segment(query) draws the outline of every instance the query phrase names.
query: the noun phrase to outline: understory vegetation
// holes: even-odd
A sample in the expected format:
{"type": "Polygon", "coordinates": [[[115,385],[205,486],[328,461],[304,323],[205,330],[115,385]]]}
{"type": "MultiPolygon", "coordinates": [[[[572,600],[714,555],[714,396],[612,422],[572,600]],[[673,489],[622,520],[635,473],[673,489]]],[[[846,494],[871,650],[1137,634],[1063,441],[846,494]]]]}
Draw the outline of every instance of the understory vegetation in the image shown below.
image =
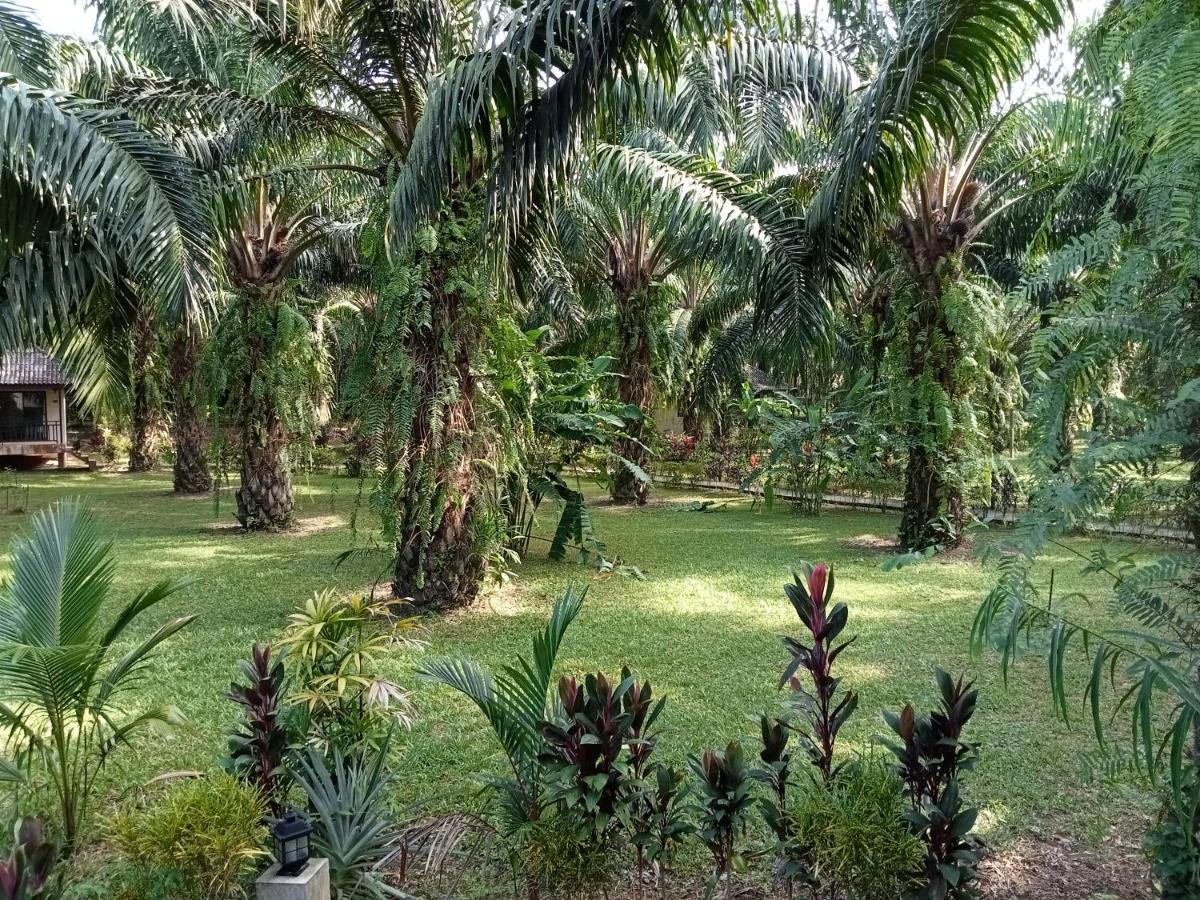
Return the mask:
{"type": "Polygon", "coordinates": [[[1119,817],[1132,881],[1111,891],[1200,897],[1200,7],[1175,0],[355,0],[85,0],[79,21],[46,22],[41,0],[0,0],[0,485],[10,573],[0,592],[0,900],[66,895],[228,900],[270,861],[269,837],[308,827],[338,900],[422,891],[482,896],[739,895],[745,886],[786,896],[966,898],[989,887],[989,839],[1104,841],[1119,817]],[[94,474],[16,474],[51,457],[94,474]]]}
{"type": "MultiPolygon", "coordinates": [[[[858,639],[836,663],[847,686],[859,694],[858,708],[839,737],[838,760],[870,766],[870,781],[825,803],[832,820],[807,826],[826,836],[850,807],[907,802],[871,794],[890,767],[882,739],[892,734],[880,713],[912,703],[919,713],[938,704],[935,668],[972,673],[982,697],[966,734],[981,747],[979,764],[967,776],[966,796],[981,811],[977,828],[999,849],[1031,829],[1059,828],[1085,844],[1104,841],[1115,823],[1142,820],[1154,810],[1145,788],[1112,788],[1080,778],[1088,745],[1077,724],[1073,731],[1059,722],[1041,684],[1044,663],[1034,657],[1015,664],[1006,688],[997,667],[970,656],[965,637],[991,575],[970,555],[882,574],[891,553],[882,537],[896,524],[895,515],[844,511],[809,520],[781,507],[769,512],[736,498],[716,512],[689,511],[714,496],[666,490],[661,502],[639,511],[598,506],[597,526],[613,534],[613,551],[639,559],[647,580],[615,576],[592,582],[588,570],[534,555],[518,579],[490,597],[488,606],[405,634],[424,642],[381,655],[371,674],[411,690],[411,731],[400,727],[390,739],[393,776],[378,804],[402,820],[422,822],[479,808],[480,773],[503,774],[506,766],[472,705],[417,679],[416,669],[447,654],[467,654],[493,669],[528,651],[529,639],[544,627],[552,605],[569,583],[588,584],[587,596],[563,643],[555,673],[619,672],[628,665],[667,702],[656,724],[655,758],[683,773],[689,756],[736,740],[744,746],[748,767],[761,767],[759,715],[786,716],[789,692],[776,687],[790,656],[779,637],[800,637],[802,624],[782,591],[798,558],[826,559],[837,575],[836,595],[851,609],[847,634],[858,639]]],[[[123,640],[130,648],[170,617],[193,611],[199,620],[163,645],[136,691],[137,706],[174,703],[186,719],[161,740],[141,740],[133,752],[117,752],[99,783],[91,839],[116,850],[105,824],[114,808],[132,810],[158,799],[164,788],[152,785],[134,801],[125,790],[171,771],[209,772],[229,752],[224,740],[243,715],[225,696],[231,682],[250,683],[237,667],[254,642],[278,644],[313,594],[328,589],[345,598],[367,589],[378,576],[379,560],[362,556],[332,567],[344,544],[342,530],[354,507],[354,479],[316,476],[296,482],[298,531],[282,535],[242,536],[203,498],[180,504],[170,494],[170,476],[75,475],[33,479],[32,504],[39,508],[57,497],[81,495],[119,547],[113,594],[124,599],[147,581],[186,569],[194,582],[162,603],[162,613],[123,640]]],[[[669,882],[702,887],[708,868],[697,838],[687,836],[671,853],[669,882]]],[[[745,848],[764,855],[742,879],[770,879],[774,832],[754,809],[745,848]]],[[[91,857],[78,864],[83,884],[114,884],[143,870],[100,865],[91,857]]],[[[1063,571],[1060,589],[1099,590],[1102,577],[1075,575],[1065,550],[1045,561],[1063,571]]],[[[1075,539],[1074,550],[1147,553],[1135,546],[1075,539]]],[[[794,778],[810,765],[795,736],[789,740],[794,778]]],[[[1081,617],[1100,626],[1105,611],[1075,603],[1081,617]]],[[[5,537],[27,524],[27,516],[0,519],[5,537]]],[[[477,889],[486,895],[488,879],[508,879],[502,859],[477,889]]],[[[1087,667],[1068,664],[1069,683],[1083,685],[1087,667]]],[[[632,849],[604,867],[635,865],[632,849]]],[[[895,845],[900,859],[919,859],[912,846],[895,845]]],[[[755,797],[771,795],[766,782],[754,782],[755,797]]],[[[797,788],[794,803],[817,804],[797,788]]]]}

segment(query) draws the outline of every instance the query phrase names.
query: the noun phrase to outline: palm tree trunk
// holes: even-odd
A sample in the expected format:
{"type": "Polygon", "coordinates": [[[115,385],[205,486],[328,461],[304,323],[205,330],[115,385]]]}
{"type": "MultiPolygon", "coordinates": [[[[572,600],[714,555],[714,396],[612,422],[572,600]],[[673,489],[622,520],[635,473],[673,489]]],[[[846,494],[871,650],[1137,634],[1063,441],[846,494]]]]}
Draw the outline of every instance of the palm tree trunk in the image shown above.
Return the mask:
{"type": "Polygon", "coordinates": [[[463,297],[443,290],[446,272],[439,266],[431,273],[429,288],[434,296],[429,329],[414,329],[408,351],[417,364],[419,394],[404,464],[403,494],[398,515],[393,593],[422,610],[442,610],[470,604],[476,598],[485,572],[485,560],[476,545],[476,517],[479,505],[475,490],[476,383],[469,362],[478,331],[463,297]]]}
{"type": "Polygon", "coordinates": [[[154,310],[148,305],[141,305],[134,324],[131,382],[131,441],[129,461],[129,472],[141,472],[151,470],[157,462],[154,433],[157,422],[153,373],[157,334],[154,310]]]}
{"type": "Polygon", "coordinates": [[[291,525],[294,508],[294,496],[287,455],[286,438],[280,419],[274,410],[263,408],[256,421],[245,421],[241,429],[241,481],[237,494],[237,519],[245,528],[275,531],[285,529],[291,525]]]}
{"type": "MultiPolygon", "coordinates": [[[[247,322],[248,339],[247,344],[248,362],[240,407],[242,418],[239,427],[241,446],[240,486],[237,492],[237,519],[245,528],[275,531],[291,526],[294,509],[294,497],[287,451],[287,435],[281,415],[269,393],[255,390],[255,382],[267,366],[271,365],[270,350],[275,341],[275,335],[252,329],[247,322]]],[[[278,286],[263,288],[262,303],[278,305],[273,295],[278,286]]],[[[277,328],[278,315],[267,318],[277,328]]]]}
{"type": "Polygon", "coordinates": [[[202,408],[200,403],[197,370],[202,346],[199,335],[181,328],[176,332],[171,349],[172,425],[172,439],[174,447],[174,489],[175,493],[194,494],[207,493],[212,487],[212,479],[206,454],[207,436],[202,408]]]}
{"type": "MultiPolygon", "coordinates": [[[[621,402],[641,409],[646,414],[650,413],[653,397],[652,352],[650,340],[651,319],[648,292],[643,289],[625,293],[619,300],[620,342],[618,350],[618,365],[621,376],[618,389],[621,402]]],[[[613,474],[611,496],[615,503],[641,505],[646,503],[650,492],[649,482],[637,476],[628,466],[618,462],[613,474]]],[[[649,474],[649,452],[645,446],[646,427],[643,421],[628,428],[628,437],[620,440],[614,449],[617,454],[649,474]]]]}
{"type": "Polygon", "coordinates": [[[953,330],[945,320],[941,277],[934,271],[919,279],[918,307],[909,330],[907,373],[911,392],[908,431],[908,458],[899,542],[903,550],[924,549],[933,545],[952,547],[961,544],[966,517],[965,500],[955,472],[960,439],[957,422],[949,439],[939,436],[934,410],[929,407],[931,400],[919,387],[932,381],[939,387],[946,402],[951,403],[958,398],[959,390],[955,373],[959,352],[953,330]]]}

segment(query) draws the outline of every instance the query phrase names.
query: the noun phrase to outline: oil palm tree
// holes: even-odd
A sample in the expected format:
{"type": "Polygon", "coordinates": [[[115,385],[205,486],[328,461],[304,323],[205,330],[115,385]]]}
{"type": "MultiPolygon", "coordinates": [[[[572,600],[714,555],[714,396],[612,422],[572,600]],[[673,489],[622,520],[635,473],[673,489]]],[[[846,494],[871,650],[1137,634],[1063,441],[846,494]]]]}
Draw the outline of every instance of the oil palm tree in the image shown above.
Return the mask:
{"type": "MultiPolygon", "coordinates": [[[[288,527],[293,504],[286,444],[298,428],[306,428],[307,390],[300,380],[314,371],[315,359],[296,288],[298,274],[312,275],[315,248],[343,225],[323,211],[345,186],[303,162],[322,126],[337,134],[347,117],[304,104],[311,97],[310,86],[288,81],[284,63],[253,46],[266,26],[241,4],[223,10],[180,7],[170,16],[144,16],[127,0],[107,0],[99,4],[101,33],[113,41],[68,48],[70,80],[106,100],[120,103],[130,114],[174,142],[201,176],[213,233],[212,247],[221,262],[222,288],[211,293],[220,316],[216,323],[178,317],[167,320],[169,375],[177,492],[199,492],[212,485],[206,459],[205,372],[214,375],[218,405],[235,422],[242,480],[237,493],[239,521],[246,527],[276,529],[288,527]],[[204,336],[213,327],[224,344],[203,364],[204,336]],[[290,374],[279,369],[286,364],[300,367],[290,374]]],[[[131,379],[134,401],[138,400],[138,379],[131,379]]]]}
{"type": "Polygon", "coordinates": [[[71,372],[77,395],[90,411],[119,410],[133,421],[130,469],[144,469],[153,462],[149,446],[160,379],[155,376],[159,321],[174,320],[201,323],[207,311],[210,240],[197,171],[175,147],[111,103],[85,101],[80,85],[64,78],[62,45],[43,36],[19,7],[3,1],[0,5],[0,68],[16,74],[0,87],[8,135],[0,168],[6,219],[14,226],[4,230],[0,290],[8,317],[3,340],[12,343],[36,340],[55,347],[71,372]]]}
{"type": "Polygon", "coordinates": [[[369,372],[369,387],[354,392],[367,403],[356,411],[371,436],[389,447],[376,495],[396,548],[394,592],[423,606],[438,607],[470,602],[484,568],[477,540],[482,506],[474,481],[480,457],[488,452],[478,378],[487,324],[504,308],[489,271],[495,263],[479,252],[485,220],[503,236],[513,233],[575,152],[578,132],[605,97],[604,87],[640,59],[654,72],[674,72],[681,57],[680,32],[712,28],[708,13],[681,2],[647,2],[625,7],[583,0],[560,1],[489,20],[473,35],[456,10],[430,3],[402,10],[385,3],[354,4],[341,11],[331,29],[269,27],[262,44],[345,101],[366,128],[353,157],[326,160],[325,165],[377,173],[384,188],[390,166],[396,166],[386,198],[390,221],[379,228],[401,252],[391,263],[379,250],[374,255],[381,291],[405,291],[408,298],[381,303],[373,331],[381,342],[373,356],[390,362],[369,372]],[[388,35],[405,35],[401,45],[391,46],[388,35]]]}
{"type": "MultiPolygon", "coordinates": [[[[595,350],[612,349],[616,362],[618,399],[648,416],[655,406],[655,384],[672,361],[675,314],[697,301],[689,275],[702,260],[728,282],[738,280],[737,267],[754,272],[769,270],[774,244],[770,226],[753,207],[754,184],[722,171],[701,157],[684,153],[664,133],[640,129],[618,143],[599,143],[562,189],[560,199],[546,211],[544,228],[532,246],[520,250],[534,301],[552,307],[558,317],[587,323],[595,350]]],[[[645,418],[635,421],[616,445],[611,485],[612,500],[619,503],[645,504],[650,490],[648,436],[645,418]]],[[[744,296],[756,290],[753,276],[738,281],[744,296]]]]}
{"type": "Polygon", "coordinates": [[[202,494],[212,489],[213,481],[207,454],[208,434],[205,411],[203,382],[199,375],[203,351],[203,337],[196,326],[181,325],[172,330],[168,352],[168,362],[170,377],[171,431],[174,454],[173,471],[173,488],[176,493],[189,494],[202,494]]]}
{"type": "Polygon", "coordinates": [[[989,190],[974,174],[987,142],[986,134],[971,141],[961,155],[947,159],[927,172],[907,194],[898,221],[889,234],[899,249],[908,281],[904,295],[908,301],[898,313],[907,326],[903,340],[907,353],[904,375],[909,406],[905,416],[908,450],[900,544],[904,549],[923,549],[931,545],[956,546],[962,539],[966,519],[964,474],[961,470],[970,436],[978,431],[964,374],[964,360],[968,355],[975,307],[987,304],[987,294],[966,290],[965,255],[999,208],[988,212],[989,190]]]}
{"type": "Polygon", "coordinates": [[[276,190],[264,179],[225,192],[226,271],[231,294],[222,307],[209,354],[213,386],[236,430],[240,465],[240,482],[236,493],[238,522],[248,529],[280,530],[290,526],[295,505],[287,447],[297,431],[311,430],[315,417],[314,398],[324,374],[321,369],[322,349],[318,348],[311,321],[297,303],[296,274],[307,256],[327,241],[338,224],[325,218],[320,205],[300,190],[276,190]]]}

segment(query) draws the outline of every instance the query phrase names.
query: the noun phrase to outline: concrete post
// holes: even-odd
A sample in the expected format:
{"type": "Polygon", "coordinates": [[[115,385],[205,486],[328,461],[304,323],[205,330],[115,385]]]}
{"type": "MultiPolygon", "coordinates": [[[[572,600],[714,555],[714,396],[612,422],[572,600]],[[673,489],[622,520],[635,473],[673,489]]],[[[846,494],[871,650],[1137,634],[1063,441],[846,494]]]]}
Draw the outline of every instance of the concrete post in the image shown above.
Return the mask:
{"type": "Polygon", "coordinates": [[[278,876],[279,863],[274,864],[256,880],[256,900],[330,900],[329,861],[323,858],[314,858],[309,860],[304,870],[296,876],[278,876]]]}

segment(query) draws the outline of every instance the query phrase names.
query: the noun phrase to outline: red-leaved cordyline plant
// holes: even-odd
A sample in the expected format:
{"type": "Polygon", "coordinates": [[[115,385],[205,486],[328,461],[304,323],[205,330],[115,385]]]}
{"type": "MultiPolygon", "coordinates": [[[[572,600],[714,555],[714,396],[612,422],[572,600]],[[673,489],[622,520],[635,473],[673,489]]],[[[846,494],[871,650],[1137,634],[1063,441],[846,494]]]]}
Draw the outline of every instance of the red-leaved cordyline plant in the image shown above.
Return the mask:
{"type": "Polygon", "coordinates": [[[49,895],[48,885],[51,872],[58,858],[59,847],[45,838],[45,829],[40,819],[25,816],[15,827],[11,852],[7,859],[0,859],[0,900],[26,900],[49,895]]]}
{"type": "Polygon", "coordinates": [[[554,721],[543,722],[541,729],[544,746],[541,759],[548,770],[547,798],[573,808],[567,811],[579,813],[594,838],[603,836],[611,824],[621,824],[628,820],[628,805],[636,801],[636,783],[644,774],[657,737],[651,730],[662,709],[664,700],[653,702],[650,682],[637,680],[626,667],[616,684],[601,673],[587,675],[582,683],[573,677],[563,677],[559,683],[560,710],[554,721]]]}
{"type": "Polygon", "coordinates": [[[824,564],[813,565],[802,563],[803,579],[795,573],[794,583],[785,585],[785,592],[809,634],[807,642],[786,636],[782,640],[793,656],[780,680],[780,686],[790,684],[794,696],[793,704],[805,720],[803,724],[791,723],[801,738],[812,762],[826,782],[832,780],[840,767],[833,763],[837,735],[858,704],[857,692],[845,691],[839,696],[840,678],[834,677],[833,668],[836,659],[855,638],[836,643],[846,625],[849,611],[843,602],[830,605],[835,583],[832,571],[824,564]],[[806,686],[797,673],[802,669],[808,673],[812,688],[806,686]]]}
{"type": "Polygon", "coordinates": [[[232,773],[254,785],[267,805],[272,816],[278,817],[282,814],[285,789],[283,760],[288,744],[288,735],[280,717],[284,697],[285,675],[282,661],[277,658],[272,662],[270,645],[262,645],[253,645],[251,658],[242,662],[240,668],[246,684],[233,683],[227,697],[243,707],[246,721],[229,736],[230,759],[227,767],[232,773]]]}

